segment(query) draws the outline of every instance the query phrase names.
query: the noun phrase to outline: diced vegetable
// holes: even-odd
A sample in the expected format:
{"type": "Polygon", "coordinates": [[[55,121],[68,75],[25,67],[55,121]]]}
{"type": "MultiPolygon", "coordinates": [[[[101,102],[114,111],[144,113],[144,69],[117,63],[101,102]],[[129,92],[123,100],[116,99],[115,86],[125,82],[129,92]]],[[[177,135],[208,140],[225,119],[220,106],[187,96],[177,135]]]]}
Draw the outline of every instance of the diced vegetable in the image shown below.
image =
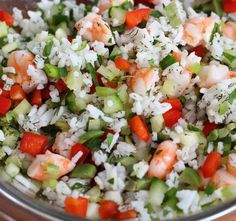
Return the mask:
{"type": "Polygon", "coordinates": [[[175,98],[170,98],[172,99],[166,99],[161,102],[163,103],[167,103],[171,104],[172,108],[173,109],[181,111],[183,107],[182,104],[179,99],[175,98]]]}
{"type": "Polygon", "coordinates": [[[70,159],[72,159],[77,153],[81,151],[82,153],[82,155],[77,162],[78,163],[83,163],[86,159],[90,152],[90,149],[79,143],[75,144],[74,146],[72,146],[70,155],[70,159]]]}
{"type": "Polygon", "coordinates": [[[88,207],[89,202],[88,199],[87,199],[83,197],[79,197],[76,199],[72,197],[66,197],[65,202],[64,200],[65,207],[65,211],[73,215],[81,217],[86,217],[86,215],[88,207]]]}
{"type": "Polygon", "coordinates": [[[12,127],[8,126],[9,127],[3,127],[3,130],[5,138],[3,142],[3,145],[10,146],[8,147],[14,148],[16,147],[18,139],[19,139],[20,135],[19,131],[12,127]]]}
{"type": "Polygon", "coordinates": [[[109,200],[104,200],[100,202],[99,213],[99,214],[102,220],[103,219],[109,219],[114,218],[114,217],[118,212],[118,204],[113,201],[109,200]]]}
{"type": "Polygon", "coordinates": [[[5,163],[6,165],[12,163],[16,165],[17,167],[22,168],[22,162],[18,156],[16,155],[11,155],[6,159],[5,163]]]}
{"type": "Polygon", "coordinates": [[[223,61],[225,63],[231,67],[234,68],[236,68],[236,53],[230,50],[225,50],[223,53],[224,58],[223,61]]]}
{"type": "Polygon", "coordinates": [[[12,43],[7,44],[3,46],[1,50],[2,50],[3,54],[6,55],[12,51],[16,49],[17,49],[18,45],[16,42],[12,42],[12,43]]]}
{"type": "Polygon", "coordinates": [[[115,94],[113,95],[111,95],[104,98],[104,107],[103,109],[105,113],[110,114],[118,112],[123,110],[123,104],[119,97],[115,94]]]}
{"type": "Polygon", "coordinates": [[[236,11],[236,5],[235,0],[223,0],[223,6],[224,12],[229,13],[235,13],[236,11]]]}
{"type": "Polygon", "coordinates": [[[53,179],[44,180],[42,183],[42,188],[46,189],[47,188],[49,187],[50,188],[53,190],[57,189],[56,188],[56,186],[58,182],[57,180],[52,178],[53,179]]]}
{"type": "Polygon", "coordinates": [[[141,9],[137,9],[132,11],[128,11],[126,14],[126,24],[128,29],[131,29],[138,25],[143,21],[146,21],[147,20],[149,16],[152,11],[152,9],[148,8],[139,8],[141,9]]]}
{"type": "Polygon", "coordinates": [[[0,115],[5,115],[11,107],[11,100],[2,96],[1,94],[0,96],[0,108],[1,106],[0,111],[0,115]]]}
{"type": "Polygon", "coordinates": [[[110,54],[110,59],[114,61],[117,60],[115,59],[122,56],[122,54],[120,50],[119,47],[115,46],[110,54]]]}
{"type": "Polygon", "coordinates": [[[87,179],[91,179],[95,176],[96,172],[96,167],[94,165],[90,164],[80,164],[76,166],[75,169],[71,172],[70,177],[75,178],[87,179]]]}
{"type": "Polygon", "coordinates": [[[14,114],[18,117],[20,114],[24,115],[30,112],[30,111],[32,107],[30,103],[25,99],[23,99],[13,110],[14,114]]]}
{"type": "Polygon", "coordinates": [[[10,98],[15,101],[20,101],[24,99],[25,97],[26,99],[26,95],[23,89],[20,85],[16,84],[12,86],[10,92],[10,98]]]}
{"type": "MultiPolygon", "coordinates": [[[[99,86],[99,82],[97,77],[96,72],[92,64],[91,63],[87,63],[86,66],[86,70],[91,74],[93,82],[95,85],[95,86],[99,86]]],[[[100,73],[99,70],[98,72],[100,73]]]]}
{"type": "Polygon", "coordinates": [[[223,14],[223,9],[221,3],[222,5],[222,0],[212,0],[212,3],[214,7],[214,10],[216,13],[217,14],[220,16],[224,15],[223,14]]]}
{"type": "Polygon", "coordinates": [[[166,15],[172,27],[177,27],[182,23],[182,19],[181,19],[179,10],[176,4],[176,2],[172,2],[166,6],[165,9],[166,15]]]}
{"type": "Polygon", "coordinates": [[[205,179],[206,178],[214,176],[215,173],[220,166],[221,164],[221,157],[220,153],[216,152],[212,152],[208,154],[204,162],[204,163],[201,168],[201,171],[205,179]]]}
{"type": "Polygon", "coordinates": [[[8,26],[12,26],[14,22],[14,18],[7,12],[0,8],[0,21],[5,21],[8,26]]]}
{"type": "Polygon", "coordinates": [[[90,120],[89,121],[88,129],[89,131],[94,130],[101,130],[101,129],[103,125],[103,124],[102,120],[98,119],[92,119],[90,120]]]}
{"type": "Polygon", "coordinates": [[[205,123],[204,121],[203,130],[203,134],[207,137],[211,132],[212,131],[217,128],[218,128],[218,125],[214,123],[212,123],[208,121],[206,121],[205,123]]]}
{"type": "MultiPolygon", "coordinates": [[[[103,76],[110,81],[113,81],[114,78],[115,80],[115,78],[120,76],[124,73],[114,65],[116,64],[114,63],[110,63],[109,65],[105,67],[106,66],[101,65],[97,71],[99,73],[103,76]]],[[[99,86],[98,84],[97,86],[99,86]]]]}
{"type": "Polygon", "coordinates": [[[174,109],[172,109],[168,111],[163,114],[163,117],[165,122],[165,126],[167,127],[171,127],[177,123],[178,121],[182,116],[182,112],[179,111],[174,109]]]}
{"type": "Polygon", "coordinates": [[[202,68],[201,64],[195,63],[196,64],[191,64],[189,67],[190,72],[197,74],[199,74],[202,69],[202,68]]]}
{"type": "Polygon", "coordinates": [[[126,60],[120,57],[119,57],[115,59],[115,63],[116,67],[126,72],[129,72],[130,68],[130,63],[126,60]]]}
{"type": "Polygon", "coordinates": [[[168,55],[160,61],[160,66],[163,70],[175,63],[176,63],[176,61],[175,57],[171,55],[168,55]]]}
{"type": "Polygon", "coordinates": [[[21,169],[14,164],[12,163],[8,164],[5,166],[5,168],[6,172],[9,176],[14,177],[19,174],[20,170],[21,169]]]}
{"type": "Polygon", "coordinates": [[[202,58],[204,57],[207,51],[207,49],[203,46],[205,45],[199,45],[195,47],[194,47],[189,50],[189,53],[195,52],[195,56],[196,55],[202,58]]]}
{"type": "Polygon", "coordinates": [[[125,104],[127,104],[129,99],[129,96],[127,90],[128,88],[126,84],[122,84],[121,86],[117,88],[117,94],[121,101],[125,104]]]}
{"type": "Polygon", "coordinates": [[[133,210],[129,210],[122,212],[118,212],[115,216],[115,220],[118,221],[133,219],[135,219],[137,217],[137,213],[136,211],[132,209],[133,210]]]}
{"type": "Polygon", "coordinates": [[[165,80],[165,81],[161,89],[161,91],[162,93],[167,95],[168,96],[172,97],[173,95],[174,97],[177,91],[178,87],[178,85],[173,81],[169,80],[165,80]]]}
{"type": "Polygon", "coordinates": [[[42,104],[42,97],[41,90],[38,90],[36,89],[33,94],[31,100],[31,104],[34,105],[41,106],[42,104]]]}
{"type": "Polygon", "coordinates": [[[197,172],[191,168],[185,168],[183,172],[181,174],[179,178],[180,183],[186,187],[197,189],[201,186],[201,178],[197,172]]]}
{"type": "Polygon", "coordinates": [[[60,79],[58,78],[65,77],[67,75],[67,71],[65,67],[60,68],[54,65],[50,64],[45,64],[44,67],[45,73],[46,71],[47,76],[55,79],[60,79]]]}
{"type": "Polygon", "coordinates": [[[164,119],[162,115],[158,115],[153,117],[150,119],[152,130],[154,132],[155,132],[159,133],[164,127],[164,119]]]}
{"type": "Polygon", "coordinates": [[[97,88],[96,86],[96,92],[98,96],[105,96],[103,97],[108,96],[109,96],[116,93],[116,90],[112,88],[108,87],[102,87],[98,86],[97,88]]]}
{"type": "Polygon", "coordinates": [[[104,131],[98,130],[96,131],[89,131],[86,133],[80,136],[79,141],[81,144],[82,144],[90,140],[95,138],[100,137],[104,134],[104,131]]]}
{"type": "Polygon", "coordinates": [[[0,22],[0,38],[6,37],[8,33],[8,25],[7,27],[6,22],[0,22]]]}
{"type": "Polygon", "coordinates": [[[51,40],[47,41],[45,46],[43,50],[43,56],[47,58],[50,54],[53,46],[53,40],[49,39],[51,40]]]}
{"type": "Polygon", "coordinates": [[[150,16],[152,16],[156,18],[159,18],[163,16],[161,12],[157,10],[153,10],[150,14],[150,16]]]}
{"type": "Polygon", "coordinates": [[[126,15],[126,10],[125,10],[120,7],[112,7],[109,11],[110,16],[112,19],[116,19],[117,21],[116,27],[117,26],[121,25],[125,23],[126,15]]]}
{"type": "Polygon", "coordinates": [[[80,111],[86,108],[86,103],[84,99],[80,98],[80,99],[76,97],[74,93],[71,91],[67,94],[66,99],[66,104],[67,104],[70,111],[74,113],[80,113],[80,111]]]}
{"type": "Polygon", "coordinates": [[[236,186],[234,185],[232,186],[227,186],[222,188],[221,191],[221,197],[223,201],[228,201],[234,197],[236,193],[236,186]]]}
{"type": "Polygon", "coordinates": [[[93,187],[85,193],[87,194],[85,195],[88,195],[91,202],[98,202],[100,199],[101,195],[101,191],[99,187],[100,186],[95,186],[93,187]]]}
{"type": "Polygon", "coordinates": [[[133,132],[142,140],[146,142],[148,142],[150,138],[151,137],[146,124],[142,117],[137,115],[133,117],[129,122],[130,127],[133,132]]]}
{"type": "Polygon", "coordinates": [[[83,81],[82,74],[79,70],[74,69],[70,71],[69,70],[68,74],[65,79],[65,82],[67,86],[70,90],[79,91],[80,91],[82,86],[84,85],[83,81]]]}
{"type": "Polygon", "coordinates": [[[39,154],[43,153],[45,149],[48,142],[48,137],[47,137],[43,135],[33,133],[29,132],[24,132],[23,136],[20,143],[20,150],[23,152],[30,154],[31,156],[35,156],[38,154],[39,154]]]}

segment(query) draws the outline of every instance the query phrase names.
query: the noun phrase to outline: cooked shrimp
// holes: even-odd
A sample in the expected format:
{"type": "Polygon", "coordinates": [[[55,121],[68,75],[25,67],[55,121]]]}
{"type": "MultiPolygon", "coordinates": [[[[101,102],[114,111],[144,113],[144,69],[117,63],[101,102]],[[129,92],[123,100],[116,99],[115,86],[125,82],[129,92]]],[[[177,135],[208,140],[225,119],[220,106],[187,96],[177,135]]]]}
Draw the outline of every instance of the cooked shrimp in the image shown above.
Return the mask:
{"type": "MultiPolygon", "coordinates": [[[[98,3],[98,7],[100,10],[102,12],[112,7],[113,6],[118,6],[122,4],[127,1],[127,0],[99,0],[98,3]]],[[[129,1],[127,2],[131,2],[133,5],[133,0],[128,0],[129,1]]]]}
{"type": "Polygon", "coordinates": [[[156,69],[152,68],[141,68],[133,73],[133,77],[132,77],[128,79],[128,83],[133,91],[136,93],[143,95],[154,86],[155,82],[157,82],[159,79],[158,72],[156,69]]]}
{"type": "Polygon", "coordinates": [[[234,22],[230,22],[232,21],[225,23],[222,29],[223,34],[224,36],[229,38],[235,41],[236,41],[236,23],[234,22]]]}
{"type": "Polygon", "coordinates": [[[236,185],[236,178],[227,171],[224,169],[219,169],[212,178],[211,181],[212,185],[216,187],[221,187],[233,185],[236,185]]]}
{"type": "Polygon", "coordinates": [[[95,13],[89,13],[89,14],[77,22],[75,26],[79,33],[85,39],[92,42],[94,41],[98,41],[103,42],[106,46],[110,46],[115,44],[115,41],[112,33],[108,24],[102,19],[101,15],[99,15],[95,13]]]}
{"type": "Polygon", "coordinates": [[[216,21],[217,20],[210,17],[194,17],[196,18],[189,19],[184,25],[184,35],[183,37],[187,44],[194,47],[202,43],[204,43],[208,42],[215,24],[216,21]]]}
{"type": "Polygon", "coordinates": [[[233,153],[229,154],[226,165],[227,167],[227,171],[231,174],[236,177],[236,153],[233,153]]]}
{"type": "Polygon", "coordinates": [[[215,63],[203,67],[201,71],[198,76],[200,77],[200,82],[199,80],[198,86],[202,88],[209,88],[222,81],[228,79],[236,77],[236,74],[233,72],[229,71],[229,69],[227,66],[215,63]]]}
{"type": "Polygon", "coordinates": [[[171,171],[176,161],[176,155],[177,145],[175,144],[171,141],[165,141],[163,142],[157,146],[156,155],[155,153],[150,163],[148,174],[149,177],[157,177],[161,179],[164,179],[171,171]]]}
{"type": "Polygon", "coordinates": [[[56,178],[57,179],[62,176],[72,171],[75,166],[73,162],[66,158],[60,155],[52,153],[48,151],[44,154],[37,155],[29,167],[27,172],[28,176],[32,178],[37,180],[42,181],[52,178],[56,178]],[[49,171],[48,167],[50,167],[50,165],[55,168],[56,168],[55,171],[49,171]]]}

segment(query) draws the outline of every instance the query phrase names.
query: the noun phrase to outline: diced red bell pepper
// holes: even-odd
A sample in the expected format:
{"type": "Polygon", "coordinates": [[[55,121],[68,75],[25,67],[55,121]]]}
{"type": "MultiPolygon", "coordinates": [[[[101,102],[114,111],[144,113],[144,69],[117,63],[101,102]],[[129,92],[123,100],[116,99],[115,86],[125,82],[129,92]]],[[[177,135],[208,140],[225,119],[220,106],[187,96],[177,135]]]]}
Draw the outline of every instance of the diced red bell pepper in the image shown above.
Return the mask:
{"type": "Polygon", "coordinates": [[[229,13],[235,13],[236,11],[236,0],[224,0],[223,2],[223,6],[224,12],[229,13]]]}
{"type": "Polygon", "coordinates": [[[5,115],[11,107],[12,102],[11,101],[11,100],[1,95],[0,96],[0,113],[1,115],[5,115]]]}
{"type": "Polygon", "coordinates": [[[40,90],[35,90],[32,96],[31,100],[31,104],[34,105],[41,106],[42,104],[42,91],[40,90]]]}
{"type": "Polygon", "coordinates": [[[167,103],[171,104],[172,108],[170,109],[176,109],[174,110],[182,111],[183,106],[182,105],[182,104],[179,99],[173,98],[169,98],[171,99],[166,99],[161,102],[163,103],[167,103]]]}
{"type": "Polygon", "coordinates": [[[20,85],[16,84],[12,86],[10,92],[10,98],[15,101],[20,101],[24,99],[25,97],[26,99],[26,95],[23,89],[20,85]]]}
{"type": "Polygon", "coordinates": [[[118,87],[118,83],[117,82],[107,81],[107,82],[103,84],[106,86],[111,88],[115,88],[114,89],[118,87]]]}
{"type": "Polygon", "coordinates": [[[153,0],[134,0],[135,5],[140,4],[141,4],[145,5],[149,7],[153,6],[153,0]]]}
{"type": "Polygon", "coordinates": [[[151,8],[140,8],[142,9],[138,9],[126,12],[126,24],[128,29],[131,29],[138,25],[143,21],[146,21],[148,18],[152,10],[151,8]]]}
{"type": "Polygon", "coordinates": [[[67,196],[64,202],[65,206],[65,211],[73,215],[81,217],[86,217],[86,215],[88,207],[89,201],[88,199],[83,197],[78,197],[77,199],[67,196]]]}
{"type": "Polygon", "coordinates": [[[48,93],[50,93],[49,86],[46,86],[42,91],[41,93],[43,101],[44,100],[46,100],[50,98],[50,94],[48,93]]]}
{"type": "Polygon", "coordinates": [[[195,47],[194,47],[189,50],[189,53],[195,52],[195,55],[199,56],[197,57],[202,57],[202,59],[205,55],[207,51],[207,50],[203,45],[199,45],[195,47]]]}
{"type": "Polygon", "coordinates": [[[39,154],[43,153],[45,149],[48,142],[48,137],[43,135],[33,133],[29,132],[24,132],[23,136],[20,143],[20,150],[25,153],[27,153],[32,156],[37,156],[35,155],[39,154]]]}
{"type": "Polygon", "coordinates": [[[72,42],[73,38],[73,36],[69,35],[68,34],[67,38],[69,42],[72,42]]]}
{"type": "Polygon", "coordinates": [[[5,21],[8,26],[12,26],[14,22],[14,18],[9,13],[4,10],[0,8],[0,21],[5,21]]]}
{"type": "Polygon", "coordinates": [[[102,220],[103,219],[110,219],[114,217],[118,212],[118,204],[113,201],[109,200],[104,200],[100,202],[99,213],[99,214],[102,220]]]}
{"type": "Polygon", "coordinates": [[[68,88],[64,81],[61,79],[60,79],[54,84],[55,88],[60,92],[58,93],[66,93],[68,90],[68,88]]]}
{"type": "Polygon", "coordinates": [[[129,124],[132,131],[142,140],[146,142],[148,142],[150,138],[151,137],[147,127],[146,123],[142,117],[143,116],[139,116],[137,115],[135,116],[129,120],[129,124]]]}
{"type": "Polygon", "coordinates": [[[163,116],[166,128],[167,127],[171,127],[177,123],[178,121],[182,116],[182,112],[181,111],[174,109],[172,109],[168,111],[163,114],[163,116]]]}
{"type": "Polygon", "coordinates": [[[82,152],[82,156],[80,158],[77,162],[77,164],[79,163],[83,163],[86,159],[90,152],[90,149],[79,143],[75,144],[73,147],[72,145],[70,156],[70,160],[73,157],[80,151],[82,152]]]}
{"type": "Polygon", "coordinates": [[[115,216],[115,220],[118,221],[133,219],[135,219],[137,217],[137,213],[136,211],[132,209],[133,210],[129,210],[122,212],[118,212],[115,216]]]}
{"type": "Polygon", "coordinates": [[[212,152],[208,154],[204,162],[204,163],[200,169],[200,171],[201,171],[204,178],[208,178],[214,176],[214,175],[221,165],[221,157],[220,153],[219,153],[215,151],[216,152],[212,152]]]}
{"type": "Polygon", "coordinates": [[[117,68],[122,70],[126,72],[129,72],[130,68],[130,63],[126,60],[120,57],[118,57],[117,59],[116,57],[115,64],[117,68]]]}
{"type": "Polygon", "coordinates": [[[213,130],[218,128],[218,125],[212,122],[212,123],[208,121],[206,121],[205,123],[204,121],[203,128],[203,133],[206,137],[212,132],[210,131],[214,131],[213,130]]]}

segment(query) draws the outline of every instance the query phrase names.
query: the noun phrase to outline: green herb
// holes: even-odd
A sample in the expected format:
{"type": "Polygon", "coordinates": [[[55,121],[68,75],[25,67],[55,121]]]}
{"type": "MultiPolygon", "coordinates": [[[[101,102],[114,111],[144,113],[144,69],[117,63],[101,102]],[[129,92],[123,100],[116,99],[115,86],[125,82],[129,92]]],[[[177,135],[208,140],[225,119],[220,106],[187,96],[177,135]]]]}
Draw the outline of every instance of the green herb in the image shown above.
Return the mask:
{"type": "Polygon", "coordinates": [[[210,42],[212,42],[216,33],[218,33],[220,30],[219,24],[215,23],[214,26],[214,27],[211,34],[210,38],[210,42]]]}
{"type": "Polygon", "coordinates": [[[108,42],[111,43],[112,43],[112,38],[109,38],[108,42]]]}
{"type": "Polygon", "coordinates": [[[202,130],[197,127],[191,124],[188,124],[187,129],[191,131],[199,132],[202,130]]]}
{"type": "Polygon", "coordinates": [[[107,135],[107,140],[108,146],[110,146],[112,142],[113,138],[113,134],[109,133],[107,135]]]}
{"type": "Polygon", "coordinates": [[[229,95],[228,100],[231,105],[236,98],[236,89],[234,89],[229,95]]]}
{"type": "Polygon", "coordinates": [[[65,15],[59,14],[55,14],[57,15],[53,15],[52,18],[52,24],[54,25],[58,25],[63,22],[69,23],[68,22],[68,17],[65,15]]]}
{"type": "Polygon", "coordinates": [[[215,11],[217,15],[222,16],[223,15],[222,0],[212,0],[213,8],[214,6],[214,11],[215,11]]]}
{"type": "Polygon", "coordinates": [[[211,195],[215,190],[215,189],[209,182],[208,184],[204,191],[207,195],[211,195]]]}
{"type": "Polygon", "coordinates": [[[185,168],[184,170],[179,177],[180,184],[181,182],[184,186],[188,185],[186,186],[190,188],[196,189],[201,186],[202,180],[201,182],[201,178],[198,173],[199,172],[197,172],[191,168],[185,168]]]}
{"type": "Polygon", "coordinates": [[[96,72],[92,64],[91,63],[87,63],[86,66],[87,73],[88,71],[91,75],[93,81],[95,85],[95,86],[99,86],[99,84],[96,74],[96,72]]]}
{"type": "Polygon", "coordinates": [[[156,18],[158,18],[162,16],[163,16],[161,12],[157,10],[153,10],[150,14],[150,16],[152,16],[156,18]]]}
{"type": "Polygon", "coordinates": [[[154,45],[156,45],[158,42],[158,40],[154,39],[153,44],[154,45]]]}
{"type": "Polygon", "coordinates": [[[219,110],[218,111],[219,115],[224,115],[229,109],[229,105],[227,101],[224,102],[219,105],[219,110]]]}
{"type": "Polygon", "coordinates": [[[133,7],[133,3],[132,5],[131,1],[125,1],[121,6],[122,9],[127,10],[134,8],[133,7]]]}
{"type": "Polygon", "coordinates": [[[44,57],[48,57],[50,54],[52,49],[53,43],[53,41],[51,40],[47,42],[43,50],[43,55],[44,57]]]}
{"type": "Polygon", "coordinates": [[[97,55],[99,65],[102,65],[103,61],[103,59],[101,55],[97,55]]]}
{"type": "Polygon", "coordinates": [[[154,59],[149,60],[149,63],[150,67],[156,67],[155,62],[154,64],[154,59]]]}
{"type": "Polygon", "coordinates": [[[108,180],[108,183],[112,184],[113,186],[114,182],[114,178],[112,178],[108,180]]]}
{"type": "Polygon", "coordinates": [[[180,102],[182,103],[183,107],[186,105],[186,98],[184,96],[180,96],[182,97],[179,97],[180,102]]]}
{"type": "Polygon", "coordinates": [[[176,63],[176,61],[175,57],[171,55],[168,55],[160,61],[160,65],[163,70],[175,63],[176,63]]]}
{"type": "Polygon", "coordinates": [[[60,77],[66,77],[67,75],[67,69],[64,67],[60,67],[62,68],[58,68],[58,70],[60,77]]]}
{"type": "Polygon", "coordinates": [[[80,189],[84,187],[85,186],[80,183],[76,183],[70,188],[73,190],[80,189]]]}
{"type": "Polygon", "coordinates": [[[104,134],[104,131],[98,130],[94,131],[89,131],[86,133],[80,136],[79,141],[81,144],[82,144],[90,140],[91,139],[99,137],[104,134]]]}
{"type": "Polygon", "coordinates": [[[102,141],[102,139],[100,138],[94,138],[92,139],[91,139],[85,143],[86,147],[90,148],[92,150],[99,149],[101,145],[102,141]]]}

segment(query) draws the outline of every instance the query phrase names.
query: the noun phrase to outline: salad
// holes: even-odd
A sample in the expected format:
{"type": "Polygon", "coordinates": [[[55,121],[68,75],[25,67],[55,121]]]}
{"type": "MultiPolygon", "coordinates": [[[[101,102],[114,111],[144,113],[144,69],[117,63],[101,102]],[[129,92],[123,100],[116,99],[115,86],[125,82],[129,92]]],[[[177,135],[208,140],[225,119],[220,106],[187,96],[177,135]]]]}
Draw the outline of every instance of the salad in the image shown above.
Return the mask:
{"type": "Polygon", "coordinates": [[[0,179],[7,181],[26,194],[33,197],[43,199],[73,215],[94,220],[137,220],[144,221],[169,219],[196,213],[236,196],[236,0],[193,1],[163,0],[99,0],[91,5],[82,3],[77,5],[75,0],[43,0],[37,4],[37,11],[27,11],[28,16],[24,18],[20,9],[14,8],[12,15],[0,8],[0,179]]]}

